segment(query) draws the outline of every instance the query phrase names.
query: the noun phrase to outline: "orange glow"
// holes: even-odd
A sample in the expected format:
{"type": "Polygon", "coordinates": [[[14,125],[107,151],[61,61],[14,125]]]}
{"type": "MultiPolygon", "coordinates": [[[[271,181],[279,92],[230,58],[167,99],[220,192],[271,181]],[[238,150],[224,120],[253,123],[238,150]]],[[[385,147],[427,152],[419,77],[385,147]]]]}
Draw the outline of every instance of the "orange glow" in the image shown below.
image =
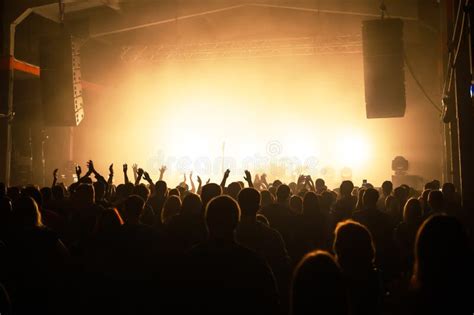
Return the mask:
{"type": "Polygon", "coordinates": [[[224,143],[225,167],[231,168],[230,180],[242,180],[243,170],[248,168],[254,173],[266,172],[271,180],[278,177],[288,181],[294,181],[299,173],[311,174],[313,178],[324,177],[331,187],[339,184],[341,180],[341,170],[345,167],[351,168],[355,185],[359,184],[365,177],[376,184],[390,177],[390,163],[394,153],[390,151],[375,154],[375,147],[383,147],[377,132],[370,132],[384,126],[383,120],[367,120],[365,114],[363,79],[361,56],[337,58],[313,56],[309,58],[282,58],[275,60],[257,60],[195,61],[159,64],[155,67],[134,68],[132,72],[124,75],[123,85],[117,88],[105,98],[107,103],[113,103],[107,143],[102,149],[108,156],[112,151],[117,166],[124,162],[137,163],[157,178],[158,169],[163,163],[168,166],[167,178],[175,184],[182,179],[182,173],[191,171],[216,182],[220,181],[222,172],[222,151],[224,143]],[[124,131],[120,126],[127,126],[124,131]]]}

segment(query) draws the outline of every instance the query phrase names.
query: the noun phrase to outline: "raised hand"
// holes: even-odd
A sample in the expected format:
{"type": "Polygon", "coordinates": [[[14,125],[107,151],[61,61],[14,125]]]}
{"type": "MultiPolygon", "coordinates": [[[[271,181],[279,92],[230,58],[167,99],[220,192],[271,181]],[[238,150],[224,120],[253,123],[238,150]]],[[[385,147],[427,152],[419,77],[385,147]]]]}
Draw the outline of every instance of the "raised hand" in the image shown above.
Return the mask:
{"type": "Polygon", "coordinates": [[[262,186],[266,189],[270,188],[269,187],[269,185],[267,181],[267,175],[265,173],[261,173],[263,174],[260,177],[260,186],[262,186]]]}
{"type": "Polygon", "coordinates": [[[314,183],[310,175],[306,176],[306,182],[309,186],[312,191],[315,191],[314,183]]]}
{"type": "Polygon", "coordinates": [[[160,173],[159,180],[162,180],[163,178],[163,176],[165,172],[167,169],[165,165],[162,165],[159,170],[160,173]]]}
{"type": "Polygon", "coordinates": [[[88,171],[89,175],[91,173],[95,173],[95,170],[94,165],[92,160],[89,160],[87,163],[88,171]]]}
{"type": "Polygon", "coordinates": [[[132,170],[137,173],[138,173],[138,166],[135,162],[132,166],[132,170]]]}
{"type": "Polygon", "coordinates": [[[123,164],[123,166],[124,180],[125,184],[128,184],[129,182],[128,174],[127,173],[128,169],[128,165],[127,164],[123,164]]]}
{"type": "MultiPolygon", "coordinates": [[[[135,174],[135,170],[134,169],[135,181],[135,185],[139,185],[139,184],[144,173],[143,169],[142,168],[138,168],[135,174]]],[[[137,164],[134,164],[134,168],[135,166],[137,164]]]]}
{"type": "Polygon", "coordinates": [[[185,172],[183,175],[183,183],[186,183],[187,179],[186,174],[185,172]]]}
{"type": "Polygon", "coordinates": [[[56,184],[58,177],[57,178],[58,169],[55,169],[53,172],[53,179],[52,186],[53,188],[56,184]]]}
{"type": "Polygon", "coordinates": [[[262,182],[261,182],[259,174],[255,174],[253,182],[254,189],[255,188],[259,190],[261,185],[262,185],[262,182]]]}
{"type": "Polygon", "coordinates": [[[206,182],[206,184],[209,184],[210,182],[210,177],[206,182]]]}
{"type": "Polygon", "coordinates": [[[228,178],[230,173],[230,169],[227,169],[224,173],[220,186],[224,189],[226,184],[226,182],[228,178]]]}
{"type": "Polygon", "coordinates": [[[299,175],[297,182],[298,186],[299,185],[303,184],[306,180],[306,177],[303,175],[299,175]]]}
{"type": "Polygon", "coordinates": [[[193,172],[191,170],[189,176],[191,187],[191,192],[195,193],[194,192],[196,191],[195,184],[193,180],[192,175],[193,172]]]}
{"type": "Polygon", "coordinates": [[[160,174],[164,174],[167,169],[168,168],[164,165],[162,166],[161,166],[159,170],[160,174]]]}
{"type": "Polygon", "coordinates": [[[148,172],[145,171],[143,174],[143,177],[147,182],[152,184],[153,182],[148,172]]]}
{"type": "Polygon", "coordinates": [[[108,182],[107,180],[108,185],[112,185],[113,181],[114,173],[113,166],[113,162],[111,165],[110,163],[109,170],[109,175],[108,182]]]}
{"type": "Polygon", "coordinates": [[[244,179],[248,183],[249,187],[253,187],[252,179],[251,177],[251,173],[247,170],[245,170],[245,174],[244,179]]]}
{"type": "Polygon", "coordinates": [[[199,185],[202,185],[202,181],[200,177],[201,176],[197,176],[197,181],[199,185]]]}
{"type": "Polygon", "coordinates": [[[82,171],[81,167],[80,165],[76,165],[75,170],[75,174],[76,172],[77,179],[80,179],[82,171]]]}
{"type": "Polygon", "coordinates": [[[230,169],[227,169],[224,173],[224,178],[227,179],[228,178],[230,173],[230,169]]]}

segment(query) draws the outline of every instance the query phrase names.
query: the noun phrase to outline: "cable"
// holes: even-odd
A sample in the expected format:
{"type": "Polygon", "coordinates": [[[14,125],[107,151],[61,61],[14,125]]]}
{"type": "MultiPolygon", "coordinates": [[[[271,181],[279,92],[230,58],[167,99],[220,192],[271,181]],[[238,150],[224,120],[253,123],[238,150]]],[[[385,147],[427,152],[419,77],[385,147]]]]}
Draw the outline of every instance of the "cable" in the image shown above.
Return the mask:
{"type": "Polygon", "coordinates": [[[426,91],[419,80],[417,78],[415,75],[411,66],[407,59],[406,53],[404,51],[403,55],[405,63],[410,74],[417,84],[419,88],[426,98],[430,103],[436,110],[437,112],[442,113],[442,109],[435,103],[426,91]]]}
{"type": "MultiPolygon", "coordinates": [[[[447,69],[445,77],[443,84],[443,90],[442,88],[443,95],[447,95],[449,90],[451,89],[451,85],[453,76],[453,72],[455,64],[457,60],[458,52],[462,39],[464,31],[465,17],[467,11],[463,10],[463,13],[458,43],[455,44],[456,35],[458,28],[459,23],[459,18],[463,2],[459,0],[458,10],[457,10],[455,22],[451,40],[449,43],[449,51],[448,56],[447,69]],[[453,51],[454,47],[456,49],[453,51]]],[[[467,6],[470,0],[467,0],[464,2],[467,6]]]]}

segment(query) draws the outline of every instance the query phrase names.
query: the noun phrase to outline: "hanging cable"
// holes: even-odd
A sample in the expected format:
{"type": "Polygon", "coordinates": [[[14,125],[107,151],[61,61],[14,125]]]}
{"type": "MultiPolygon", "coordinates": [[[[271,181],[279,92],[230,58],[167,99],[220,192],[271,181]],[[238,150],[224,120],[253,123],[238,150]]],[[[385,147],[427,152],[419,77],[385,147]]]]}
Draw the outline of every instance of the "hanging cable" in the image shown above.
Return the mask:
{"type": "Polygon", "coordinates": [[[440,113],[443,111],[442,110],[433,100],[429,95],[424,88],[421,83],[415,75],[413,70],[408,60],[405,52],[403,53],[404,61],[410,74],[414,80],[425,97],[429,102],[436,110],[436,111],[440,113]]]}

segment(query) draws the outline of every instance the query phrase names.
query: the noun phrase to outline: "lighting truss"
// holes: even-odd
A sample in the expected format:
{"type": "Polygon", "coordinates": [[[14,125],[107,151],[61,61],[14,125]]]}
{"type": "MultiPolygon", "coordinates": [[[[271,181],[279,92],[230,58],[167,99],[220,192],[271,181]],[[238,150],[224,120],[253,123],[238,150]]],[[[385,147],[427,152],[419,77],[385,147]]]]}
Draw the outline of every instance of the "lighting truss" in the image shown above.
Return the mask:
{"type": "Polygon", "coordinates": [[[331,37],[300,37],[277,39],[245,40],[239,41],[229,41],[201,42],[173,45],[140,45],[126,46],[122,47],[121,59],[126,62],[132,63],[143,62],[159,62],[165,60],[175,61],[194,60],[233,59],[246,59],[280,57],[295,56],[305,56],[331,54],[356,54],[362,52],[362,42],[360,33],[352,35],[343,35],[331,37]]]}

